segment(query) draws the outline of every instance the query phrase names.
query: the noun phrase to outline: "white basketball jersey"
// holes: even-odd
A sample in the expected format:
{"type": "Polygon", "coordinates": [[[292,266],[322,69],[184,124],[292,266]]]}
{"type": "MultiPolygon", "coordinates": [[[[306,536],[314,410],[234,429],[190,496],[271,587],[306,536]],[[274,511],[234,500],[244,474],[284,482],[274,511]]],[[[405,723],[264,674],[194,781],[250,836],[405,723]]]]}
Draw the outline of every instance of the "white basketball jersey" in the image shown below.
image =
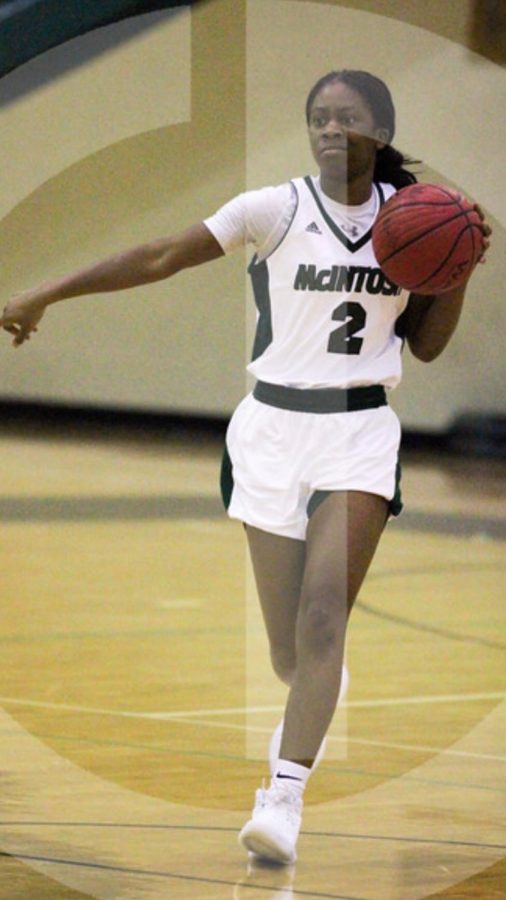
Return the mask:
{"type": "MultiPolygon", "coordinates": [[[[356,239],[346,233],[326,211],[311,179],[307,177],[293,180],[298,196],[298,204],[289,228],[277,248],[264,260],[254,257],[249,268],[258,312],[257,328],[252,359],[248,369],[258,380],[300,388],[319,387],[347,387],[381,384],[393,389],[400,381],[402,339],[396,332],[396,322],[407,305],[408,292],[402,291],[382,274],[372,249],[371,230],[356,239]]],[[[378,207],[396,191],[390,184],[375,184],[373,188],[379,200],[378,207]]]]}

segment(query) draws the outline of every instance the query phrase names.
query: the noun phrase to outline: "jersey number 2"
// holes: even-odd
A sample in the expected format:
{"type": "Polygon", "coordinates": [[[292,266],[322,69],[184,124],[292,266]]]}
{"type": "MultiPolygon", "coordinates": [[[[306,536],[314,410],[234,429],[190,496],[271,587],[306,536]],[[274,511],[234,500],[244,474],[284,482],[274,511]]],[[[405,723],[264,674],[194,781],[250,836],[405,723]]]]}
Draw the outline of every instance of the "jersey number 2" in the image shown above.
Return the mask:
{"type": "Polygon", "coordinates": [[[338,306],[333,312],[332,317],[333,321],[339,321],[344,323],[330,333],[327,349],[329,353],[334,353],[354,355],[359,355],[363,342],[363,338],[355,337],[356,333],[360,331],[365,327],[366,317],[366,311],[359,303],[351,301],[349,302],[345,301],[338,306]]]}

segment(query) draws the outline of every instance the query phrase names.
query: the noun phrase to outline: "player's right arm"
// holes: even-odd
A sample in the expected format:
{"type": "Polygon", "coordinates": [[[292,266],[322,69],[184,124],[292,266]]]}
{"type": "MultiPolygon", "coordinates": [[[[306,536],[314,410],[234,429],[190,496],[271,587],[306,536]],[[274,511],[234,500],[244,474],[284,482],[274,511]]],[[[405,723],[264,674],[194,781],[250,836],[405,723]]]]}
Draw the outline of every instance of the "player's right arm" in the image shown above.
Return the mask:
{"type": "Polygon", "coordinates": [[[223,248],[204,223],[199,223],[186,230],[169,237],[160,238],[111,256],[59,279],[47,281],[36,287],[15,295],[7,302],[0,320],[0,327],[14,335],[13,346],[21,346],[37,328],[47,306],[62,300],[94,293],[117,291],[155,282],[169,277],[186,268],[199,265],[224,255],[223,248]]]}

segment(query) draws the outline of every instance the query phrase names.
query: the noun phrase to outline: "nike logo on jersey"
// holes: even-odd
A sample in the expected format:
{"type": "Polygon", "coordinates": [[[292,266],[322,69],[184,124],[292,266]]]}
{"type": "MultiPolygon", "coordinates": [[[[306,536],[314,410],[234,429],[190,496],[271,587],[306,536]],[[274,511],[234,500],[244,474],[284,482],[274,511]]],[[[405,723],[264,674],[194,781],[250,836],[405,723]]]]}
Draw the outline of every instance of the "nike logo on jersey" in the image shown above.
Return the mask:
{"type": "Polygon", "coordinates": [[[295,776],[292,776],[284,774],[277,772],[275,777],[280,779],[284,779],[297,781],[301,782],[303,780],[302,779],[295,776]]]}
{"type": "Polygon", "coordinates": [[[305,231],[310,233],[321,234],[322,234],[322,232],[316,222],[312,221],[306,228],[305,231]]]}

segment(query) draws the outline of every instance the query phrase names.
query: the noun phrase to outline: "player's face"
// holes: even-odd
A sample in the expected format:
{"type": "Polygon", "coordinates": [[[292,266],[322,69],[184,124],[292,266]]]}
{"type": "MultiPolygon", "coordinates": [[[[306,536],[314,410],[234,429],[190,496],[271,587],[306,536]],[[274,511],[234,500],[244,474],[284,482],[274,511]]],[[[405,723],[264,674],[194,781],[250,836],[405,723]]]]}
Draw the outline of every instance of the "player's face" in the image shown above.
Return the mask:
{"type": "Polygon", "coordinates": [[[385,145],[388,135],[387,130],[376,126],[372,112],[360,93],[341,82],[334,82],[326,85],[316,96],[310,111],[309,126],[309,136],[312,153],[320,168],[322,176],[349,183],[359,178],[373,174],[377,149],[385,145]]]}

